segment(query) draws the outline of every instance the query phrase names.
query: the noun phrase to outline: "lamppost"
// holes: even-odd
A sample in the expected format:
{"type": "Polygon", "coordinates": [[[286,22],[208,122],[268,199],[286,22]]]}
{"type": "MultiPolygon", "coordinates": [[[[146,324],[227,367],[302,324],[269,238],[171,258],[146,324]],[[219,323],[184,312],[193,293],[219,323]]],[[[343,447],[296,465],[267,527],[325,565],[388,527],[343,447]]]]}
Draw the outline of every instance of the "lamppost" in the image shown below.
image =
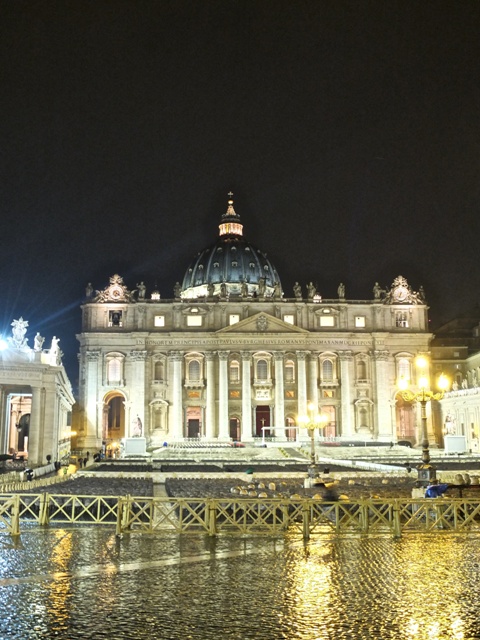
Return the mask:
{"type": "Polygon", "coordinates": [[[399,390],[398,393],[402,399],[408,402],[420,402],[421,410],[422,444],[422,464],[418,465],[418,480],[423,484],[427,484],[436,478],[436,472],[435,467],[430,464],[430,457],[427,424],[426,406],[429,401],[442,399],[450,384],[448,379],[445,375],[441,374],[437,381],[437,385],[438,391],[433,391],[429,389],[430,383],[428,372],[428,360],[422,356],[418,356],[415,362],[418,373],[417,378],[417,382],[418,392],[408,388],[410,381],[404,377],[399,378],[397,385],[399,390]]]}
{"type": "Polygon", "coordinates": [[[307,428],[311,441],[309,476],[313,477],[315,476],[316,466],[315,443],[314,437],[315,435],[315,429],[322,429],[325,427],[328,420],[328,416],[324,414],[318,414],[316,411],[316,407],[314,403],[309,403],[307,407],[308,411],[308,415],[298,416],[298,424],[307,428]]]}

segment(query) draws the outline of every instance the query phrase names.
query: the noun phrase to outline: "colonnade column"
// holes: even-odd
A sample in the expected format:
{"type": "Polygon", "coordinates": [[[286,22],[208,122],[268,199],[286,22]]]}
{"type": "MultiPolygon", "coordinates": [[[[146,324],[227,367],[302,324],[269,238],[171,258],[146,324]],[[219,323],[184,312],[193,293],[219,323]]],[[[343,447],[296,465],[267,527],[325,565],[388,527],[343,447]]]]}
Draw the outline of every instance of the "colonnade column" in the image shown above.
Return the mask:
{"type": "Polygon", "coordinates": [[[309,399],[315,406],[316,412],[318,409],[319,400],[318,389],[318,353],[311,353],[309,356],[309,399]]]}
{"type": "MultiPolygon", "coordinates": [[[[303,416],[307,415],[307,391],[306,368],[306,362],[307,352],[303,351],[297,351],[296,354],[297,358],[298,380],[298,415],[303,416]]],[[[297,434],[303,439],[308,438],[307,429],[303,427],[297,434]]]]}
{"type": "Polygon", "coordinates": [[[218,438],[221,440],[228,440],[229,436],[228,387],[228,351],[218,351],[219,365],[219,421],[218,438]]]}
{"type": "Polygon", "coordinates": [[[85,413],[85,421],[82,426],[83,432],[80,439],[83,444],[83,448],[90,449],[98,448],[102,443],[102,425],[98,423],[98,417],[97,404],[101,378],[99,369],[101,364],[100,351],[94,350],[88,350],[85,354],[84,364],[86,371],[85,377],[86,381],[86,385],[84,401],[85,413]]]}
{"type": "Polygon", "coordinates": [[[44,431],[44,394],[45,390],[41,387],[32,386],[32,398],[30,422],[29,426],[28,449],[28,455],[29,463],[33,465],[39,465],[42,461],[41,459],[42,455],[44,431]]]}
{"type": "Polygon", "coordinates": [[[210,439],[215,437],[215,365],[215,352],[208,352],[205,354],[206,364],[206,393],[205,434],[206,438],[210,439]]]}
{"type": "Polygon", "coordinates": [[[182,382],[182,373],[183,353],[181,352],[172,351],[169,355],[169,358],[173,365],[172,380],[172,404],[170,408],[170,415],[169,434],[174,440],[178,440],[184,437],[183,430],[183,404],[182,399],[183,395],[182,382]]]}
{"type": "Polygon", "coordinates": [[[348,437],[352,436],[354,429],[354,421],[352,400],[351,396],[352,384],[352,364],[353,360],[352,351],[348,350],[339,352],[340,365],[341,397],[341,435],[344,437],[348,437]]]}
{"type": "Polygon", "coordinates": [[[241,437],[242,441],[253,441],[252,428],[252,405],[251,382],[251,356],[250,352],[242,352],[242,426],[241,424],[242,432],[241,437]]]}
{"type": "MultiPolygon", "coordinates": [[[[277,351],[274,353],[275,365],[275,399],[274,422],[274,427],[285,427],[285,416],[284,399],[285,395],[284,388],[284,371],[283,367],[284,363],[284,353],[277,351]]],[[[281,429],[278,433],[283,437],[286,434],[281,429]]],[[[273,435],[277,435],[277,431],[275,431],[273,435]]]]}
{"type": "Polygon", "coordinates": [[[387,372],[388,351],[380,350],[375,350],[370,353],[374,367],[374,385],[376,400],[374,407],[375,412],[374,421],[374,432],[380,440],[387,441],[393,441],[396,437],[394,426],[395,421],[392,422],[392,415],[390,410],[389,399],[388,379],[387,372]]]}
{"type": "MultiPolygon", "coordinates": [[[[139,431],[132,431],[133,423],[137,420],[137,416],[141,419],[143,426],[141,434],[143,436],[147,435],[145,431],[146,427],[145,404],[145,364],[147,356],[147,351],[131,351],[131,358],[133,366],[132,395],[131,395],[133,402],[132,413],[130,423],[128,426],[128,431],[132,436],[139,431]]],[[[138,422],[136,426],[138,428],[138,422]]]]}
{"type": "Polygon", "coordinates": [[[41,431],[41,439],[39,439],[38,461],[43,465],[46,461],[46,455],[52,455],[53,460],[57,459],[58,450],[59,418],[60,420],[59,401],[54,386],[49,385],[41,390],[41,414],[42,418],[41,431]],[[54,442],[56,447],[53,451],[51,447],[54,442]]]}

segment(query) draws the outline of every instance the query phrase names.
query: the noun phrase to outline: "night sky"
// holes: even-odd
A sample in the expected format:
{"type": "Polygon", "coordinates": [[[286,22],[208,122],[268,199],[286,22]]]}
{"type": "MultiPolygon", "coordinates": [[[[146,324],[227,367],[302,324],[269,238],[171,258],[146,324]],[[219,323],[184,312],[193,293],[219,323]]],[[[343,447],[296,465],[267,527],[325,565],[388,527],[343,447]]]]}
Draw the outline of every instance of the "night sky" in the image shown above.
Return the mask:
{"type": "Polygon", "coordinates": [[[280,274],[285,295],[291,298],[293,282],[314,281],[324,298],[336,297],[338,282],[344,281],[348,299],[371,299],[375,280],[387,287],[397,275],[404,275],[416,291],[423,284],[430,308],[432,328],[479,303],[480,97],[480,2],[455,0],[451,2],[284,0],[35,1],[3,0],[0,4],[1,289],[0,329],[11,335],[10,321],[21,316],[30,321],[30,346],[37,331],[46,336],[45,347],[57,335],[72,383],[76,387],[80,307],[87,282],[102,290],[113,273],[120,273],[130,289],[144,279],[148,295],[156,282],[163,298],[171,298],[175,281],[181,280],[192,256],[215,240],[230,189],[248,240],[267,253],[280,274]]]}

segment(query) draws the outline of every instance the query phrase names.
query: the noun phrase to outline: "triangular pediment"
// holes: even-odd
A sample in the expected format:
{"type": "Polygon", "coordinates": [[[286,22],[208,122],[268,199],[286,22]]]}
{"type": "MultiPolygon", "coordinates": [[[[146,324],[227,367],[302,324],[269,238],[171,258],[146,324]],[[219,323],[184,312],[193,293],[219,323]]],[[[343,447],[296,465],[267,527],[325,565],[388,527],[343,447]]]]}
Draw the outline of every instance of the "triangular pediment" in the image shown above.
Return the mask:
{"type": "Polygon", "coordinates": [[[254,333],[275,334],[279,333],[286,334],[308,334],[309,332],[284,321],[269,314],[264,312],[260,312],[239,322],[219,330],[216,334],[235,333],[254,333]]]}

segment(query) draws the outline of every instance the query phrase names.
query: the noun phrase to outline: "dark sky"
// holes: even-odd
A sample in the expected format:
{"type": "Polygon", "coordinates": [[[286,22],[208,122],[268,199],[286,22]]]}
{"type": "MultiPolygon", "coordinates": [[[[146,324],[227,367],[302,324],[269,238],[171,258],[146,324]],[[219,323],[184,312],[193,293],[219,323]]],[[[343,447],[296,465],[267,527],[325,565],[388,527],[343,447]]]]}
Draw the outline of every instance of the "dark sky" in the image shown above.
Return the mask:
{"type": "Polygon", "coordinates": [[[247,238],[267,253],[280,274],[286,295],[291,297],[293,281],[315,281],[323,297],[335,297],[339,281],[345,282],[347,298],[370,299],[375,280],[386,286],[401,273],[415,290],[423,284],[431,310],[432,328],[479,302],[480,98],[480,2],[402,1],[282,0],[38,1],[0,1],[0,156],[2,328],[10,334],[10,322],[21,315],[30,322],[30,345],[36,331],[59,338],[73,385],[77,379],[75,334],[80,328],[80,308],[88,280],[99,290],[118,272],[132,289],[141,278],[151,291],[156,280],[163,298],[171,297],[174,281],[181,280],[193,255],[215,240],[230,188],[247,238]]]}

